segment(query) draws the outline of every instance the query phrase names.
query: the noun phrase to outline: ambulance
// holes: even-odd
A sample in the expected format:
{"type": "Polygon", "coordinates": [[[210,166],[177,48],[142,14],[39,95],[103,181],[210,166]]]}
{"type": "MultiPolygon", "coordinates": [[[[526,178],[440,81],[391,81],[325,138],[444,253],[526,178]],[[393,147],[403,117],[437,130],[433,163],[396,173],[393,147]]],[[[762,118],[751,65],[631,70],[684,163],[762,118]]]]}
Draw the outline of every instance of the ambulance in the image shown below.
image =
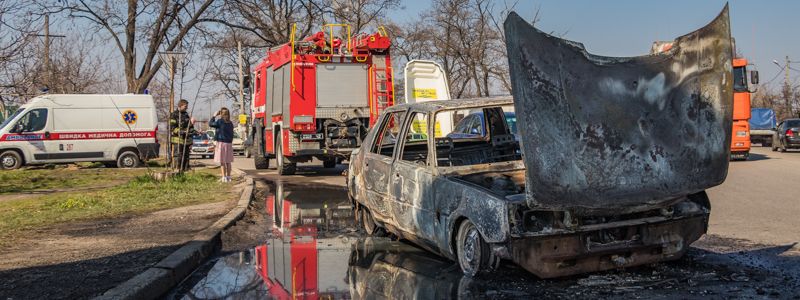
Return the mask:
{"type": "Polygon", "coordinates": [[[76,94],[37,96],[21,107],[0,125],[0,168],[7,170],[20,168],[25,165],[70,163],[77,162],[101,162],[108,167],[131,168],[139,167],[143,161],[158,156],[159,144],[157,137],[157,114],[152,96],[127,94],[119,95],[76,94]]]}

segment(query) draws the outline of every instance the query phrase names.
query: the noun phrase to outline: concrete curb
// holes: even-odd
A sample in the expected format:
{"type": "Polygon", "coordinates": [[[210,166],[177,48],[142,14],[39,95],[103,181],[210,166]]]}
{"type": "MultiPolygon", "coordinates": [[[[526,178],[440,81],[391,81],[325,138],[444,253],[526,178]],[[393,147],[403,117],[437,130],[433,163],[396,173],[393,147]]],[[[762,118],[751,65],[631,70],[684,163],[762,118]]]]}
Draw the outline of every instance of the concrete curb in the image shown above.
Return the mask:
{"type": "Polygon", "coordinates": [[[247,176],[241,170],[233,169],[237,176],[245,176],[245,185],[237,205],[212,225],[193,236],[192,240],[162,260],[152,267],[107,291],[94,299],[159,299],[177,285],[219,248],[221,241],[221,234],[223,230],[229,227],[243,217],[253,197],[254,187],[254,181],[252,177],[247,176]]]}

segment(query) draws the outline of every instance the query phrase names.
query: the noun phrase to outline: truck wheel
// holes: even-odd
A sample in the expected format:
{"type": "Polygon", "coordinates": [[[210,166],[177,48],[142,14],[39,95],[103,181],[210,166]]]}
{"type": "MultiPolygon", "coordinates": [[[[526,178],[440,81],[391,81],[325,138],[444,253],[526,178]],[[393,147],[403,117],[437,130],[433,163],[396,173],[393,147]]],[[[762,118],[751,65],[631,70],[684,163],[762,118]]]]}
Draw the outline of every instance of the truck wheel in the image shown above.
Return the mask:
{"type": "Polygon", "coordinates": [[[117,161],[117,168],[136,168],[140,166],[141,162],[136,152],[128,150],[123,152],[118,156],[117,161]]]}
{"type": "Polygon", "coordinates": [[[263,140],[264,140],[263,132],[260,126],[257,126],[255,130],[255,136],[253,145],[251,145],[254,151],[255,156],[253,157],[254,163],[256,169],[269,169],[269,158],[266,157],[263,140]]]}
{"type": "Polygon", "coordinates": [[[323,164],[324,168],[335,168],[337,163],[336,159],[334,158],[332,159],[323,160],[323,164]]]}
{"type": "Polygon", "coordinates": [[[468,277],[473,277],[482,272],[489,272],[495,270],[499,265],[499,259],[491,253],[490,247],[483,239],[475,226],[468,220],[464,220],[459,227],[456,241],[457,243],[457,255],[458,261],[464,275],[468,277]]]}
{"type": "Polygon", "coordinates": [[[20,168],[22,165],[22,157],[18,152],[11,150],[3,152],[0,156],[0,166],[4,170],[11,170],[20,168]]]}
{"type": "Polygon", "coordinates": [[[279,175],[294,175],[296,171],[296,164],[291,162],[285,157],[282,155],[283,151],[282,141],[276,144],[276,162],[279,175]]]}

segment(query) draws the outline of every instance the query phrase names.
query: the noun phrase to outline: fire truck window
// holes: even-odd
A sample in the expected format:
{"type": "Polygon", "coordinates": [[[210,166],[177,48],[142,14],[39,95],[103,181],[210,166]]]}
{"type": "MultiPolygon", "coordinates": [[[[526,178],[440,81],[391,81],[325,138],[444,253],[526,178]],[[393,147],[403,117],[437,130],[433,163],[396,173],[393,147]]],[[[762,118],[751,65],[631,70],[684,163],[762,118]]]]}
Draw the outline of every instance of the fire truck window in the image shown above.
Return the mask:
{"type": "Polygon", "coordinates": [[[43,130],[47,122],[47,109],[35,109],[30,111],[19,120],[18,126],[21,125],[23,129],[23,132],[34,132],[43,130]]]}
{"type": "Polygon", "coordinates": [[[393,112],[385,119],[380,132],[373,147],[372,152],[386,156],[393,157],[395,145],[402,125],[402,121],[404,120],[405,112],[393,112]]]}
{"type": "Polygon", "coordinates": [[[411,121],[402,149],[403,147],[401,158],[402,160],[414,162],[423,165],[428,165],[427,156],[428,158],[428,138],[429,134],[428,129],[428,116],[423,113],[415,113],[411,115],[411,121]]]}

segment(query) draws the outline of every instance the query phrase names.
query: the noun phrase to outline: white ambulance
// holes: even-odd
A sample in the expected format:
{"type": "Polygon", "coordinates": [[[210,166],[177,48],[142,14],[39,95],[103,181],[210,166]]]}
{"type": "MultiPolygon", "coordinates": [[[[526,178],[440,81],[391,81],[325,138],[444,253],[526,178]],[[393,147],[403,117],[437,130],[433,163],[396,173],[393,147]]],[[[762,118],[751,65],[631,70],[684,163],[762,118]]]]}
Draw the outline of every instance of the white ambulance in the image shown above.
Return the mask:
{"type": "Polygon", "coordinates": [[[102,162],[108,167],[132,168],[140,166],[141,161],[158,156],[159,144],[156,136],[157,130],[157,117],[153,99],[151,95],[106,95],[86,94],[54,95],[36,96],[6,119],[0,126],[0,169],[16,169],[24,165],[55,163],[90,162],[102,162]]]}

